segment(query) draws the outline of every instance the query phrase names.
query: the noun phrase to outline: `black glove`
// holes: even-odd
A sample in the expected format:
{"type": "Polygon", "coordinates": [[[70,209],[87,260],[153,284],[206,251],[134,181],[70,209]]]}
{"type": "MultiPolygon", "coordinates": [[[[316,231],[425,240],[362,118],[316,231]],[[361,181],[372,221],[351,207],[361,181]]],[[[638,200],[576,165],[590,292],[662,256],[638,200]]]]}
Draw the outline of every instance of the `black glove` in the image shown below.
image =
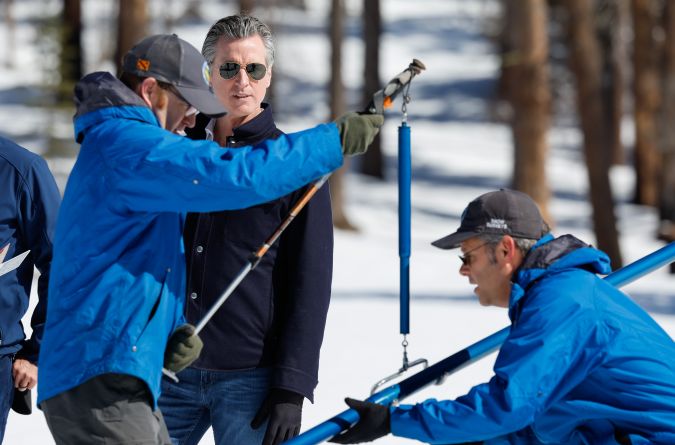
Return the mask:
{"type": "Polygon", "coordinates": [[[190,324],[183,324],[175,330],[169,339],[166,348],[164,358],[164,367],[169,370],[175,372],[179,372],[188,366],[198,358],[203,346],[203,341],[195,334],[195,327],[190,324]]]}
{"type": "Polygon", "coordinates": [[[349,156],[361,154],[365,152],[379,131],[384,122],[384,116],[380,114],[369,114],[367,113],[361,114],[354,112],[348,112],[338,117],[335,122],[338,128],[344,156],[349,156]]]}
{"type": "Polygon", "coordinates": [[[345,401],[349,407],[355,409],[359,415],[359,420],[356,424],[346,431],[332,438],[329,442],[344,444],[352,444],[373,441],[390,433],[391,432],[389,407],[369,402],[346,398],[345,401]]]}
{"type": "Polygon", "coordinates": [[[282,389],[272,388],[256,414],[250,425],[252,429],[258,429],[265,421],[269,416],[269,421],[262,445],[277,445],[298,435],[300,430],[301,424],[302,405],[304,397],[301,395],[292,391],[282,389]]]}

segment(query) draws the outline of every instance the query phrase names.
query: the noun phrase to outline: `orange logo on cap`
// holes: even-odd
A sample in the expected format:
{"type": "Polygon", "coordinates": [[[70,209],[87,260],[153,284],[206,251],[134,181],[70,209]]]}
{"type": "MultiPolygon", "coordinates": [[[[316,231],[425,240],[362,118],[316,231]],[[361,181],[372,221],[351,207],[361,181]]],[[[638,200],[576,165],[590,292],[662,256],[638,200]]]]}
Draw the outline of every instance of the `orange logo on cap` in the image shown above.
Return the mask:
{"type": "Polygon", "coordinates": [[[150,61],[148,60],[142,59],[138,59],[136,63],[136,68],[142,71],[148,71],[150,67],[150,61]]]}

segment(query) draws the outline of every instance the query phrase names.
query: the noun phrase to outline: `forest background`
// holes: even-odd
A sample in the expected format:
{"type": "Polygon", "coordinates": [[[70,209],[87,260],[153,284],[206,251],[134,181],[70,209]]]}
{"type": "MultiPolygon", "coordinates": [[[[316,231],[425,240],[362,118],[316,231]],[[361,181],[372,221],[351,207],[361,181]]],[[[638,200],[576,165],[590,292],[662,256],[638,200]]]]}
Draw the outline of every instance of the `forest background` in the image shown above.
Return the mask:
{"type": "MultiPolygon", "coordinates": [[[[278,49],[269,99],[281,128],[290,132],[328,121],[344,111],[362,108],[374,91],[416,57],[428,67],[414,82],[408,107],[413,144],[411,293],[412,297],[410,353],[438,360],[509,323],[502,311],[480,308],[447,252],[429,247],[429,242],[457,228],[462,208],[475,196],[498,187],[517,187],[535,198],[558,234],[570,232],[610,253],[614,267],[636,260],[675,238],[675,125],[675,5],[666,0],[282,0],[234,1],[212,0],[2,0],[0,36],[0,132],[46,158],[62,192],[78,150],[72,135],[72,85],[82,74],[99,70],[116,72],[119,56],[144,35],[173,32],[200,48],[208,27],[219,18],[246,9],[272,25],[278,49]]],[[[304,429],[337,412],[345,395],[362,396],[375,380],[399,368],[396,164],[396,127],[401,117],[400,102],[389,112],[380,138],[365,157],[356,159],[331,180],[336,235],[333,296],[322,354],[317,403],[306,407],[304,429]]],[[[654,316],[672,336],[675,331],[675,278],[665,268],[627,288],[631,296],[654,316]]],[[[6,444],[50,443],[40,411],[30,417],[11,415],[6,444]]],[[[442,398],[459,395],[491,374],[489,358],[449,379],[443,387],[421,394],[442,398]]]]}

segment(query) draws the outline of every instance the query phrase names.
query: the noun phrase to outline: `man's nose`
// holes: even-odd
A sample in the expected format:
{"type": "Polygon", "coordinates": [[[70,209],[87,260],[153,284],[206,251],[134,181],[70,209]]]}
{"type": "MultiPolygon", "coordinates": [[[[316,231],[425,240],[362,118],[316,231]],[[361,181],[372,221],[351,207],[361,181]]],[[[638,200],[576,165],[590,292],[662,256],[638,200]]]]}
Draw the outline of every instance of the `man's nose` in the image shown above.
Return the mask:
{"type": "Polygon", "coordinates": [[[469,276],[469,266],[465,264],[462,264],[459,269],[459,274],[463,276],[469,276]]]}
{"type": "Polygon", "coordinates": [[[192,114],[188,116],[185,116],[184,121],[186,129],[187,128],[192,128],[195,126],[196,122],[196,114],[192,114]]]}
{"type": "Polygon", "coordinates": [[[239,84],[246,85],[250,83],[250,80],[248,74],[247,74],[245,66],[242,66],[236,76],[236,82],[239,84]]]}

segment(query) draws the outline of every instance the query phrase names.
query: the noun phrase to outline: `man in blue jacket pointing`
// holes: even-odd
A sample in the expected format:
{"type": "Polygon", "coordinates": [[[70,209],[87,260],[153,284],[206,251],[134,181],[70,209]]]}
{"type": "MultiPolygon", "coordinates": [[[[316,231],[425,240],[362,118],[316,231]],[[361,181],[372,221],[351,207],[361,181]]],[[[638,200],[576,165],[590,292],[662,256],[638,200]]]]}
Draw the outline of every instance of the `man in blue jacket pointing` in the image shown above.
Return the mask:
{"type": "Polygon", "coordinates": [[[363,153],[382,124],[382,116],[347,114],[333,123],[233,150],[209,141],[193,141],[175,134],[194,125],[196,110],[213,117],[226,113],[210,89],[210,68],[197,49],[174,35],[159,35],[144,39],[125,55],[120,80],[103,71],[87,75],[76,85],[75,137],[82,147],[67,184],[56,230],[46,325],[40,354],[38,401],[57,444],[87,443],[170,444],[165,424],[157,408],[162,366],[178,372],[199,356],[201,342],[183,316],[185,284],[184,248],[181,235],[186,213],[245,208],[283,196],[342,165],[343,154],[363,153]]]}
{"type": "Polygon", "coordinates": [[[420,404],[389,407],[350,399],[346,402],[360,413],[360,422],[332,440],[337,443],[360,443],[374,440],[389,433],[435,444],[467,443],[504,444],[675,444],[675,343],[650,316],[617,289],[596,275],[610,273],[609,259],[605,254],[569,235],[553,238],[536,205],[527,195],[516,191],[500,190],[483,195],[471,202],[462,215],[458,231],[432,243],[442,249],[462,248],[460,274],[467,277],[482,305],[508,308],[512,326],[494,365],[495,376],[488,382],[474,387],[467,394],[452,401],[428,400],[420,404]]]}

